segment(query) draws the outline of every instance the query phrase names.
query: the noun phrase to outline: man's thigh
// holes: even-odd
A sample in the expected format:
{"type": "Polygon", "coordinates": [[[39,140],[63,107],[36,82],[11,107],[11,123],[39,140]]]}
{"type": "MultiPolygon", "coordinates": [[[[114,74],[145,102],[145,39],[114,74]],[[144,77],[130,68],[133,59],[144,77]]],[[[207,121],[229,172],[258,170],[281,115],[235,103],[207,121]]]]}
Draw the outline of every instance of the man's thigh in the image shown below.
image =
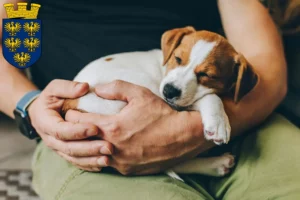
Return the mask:
{"type": "Polygon", "coordinates": [[[227,178],[221,179],[213,179],[211,182],[211,191],[216,195],[217,199],[232,200],[239,199],[248,200],[259,200],[272,199],[293,200],[300,199],[300,130],[280,115],[275,114],[255,132],[245,137],[241,144],[240,154],[236,168],[233,173],[227,178]]]}
{"type": "Polygon", "coordinates": [[[82,199],[92,200],[96,199],[117,200],[121,199],[124,200],[166,200],[170,199],[175,200],[199,200],[203,199],[207,200],[212,199],[198,183],[193,184],[194,188],[180,181],[175,180],[165,175],[150,176],[128,177],[110,173],[92,173],[84,172],[75,168],[46,147],[42,142],[37,148],[33,160],[33,185],[38,194],[45,200],[84,200],[82,199]]]}

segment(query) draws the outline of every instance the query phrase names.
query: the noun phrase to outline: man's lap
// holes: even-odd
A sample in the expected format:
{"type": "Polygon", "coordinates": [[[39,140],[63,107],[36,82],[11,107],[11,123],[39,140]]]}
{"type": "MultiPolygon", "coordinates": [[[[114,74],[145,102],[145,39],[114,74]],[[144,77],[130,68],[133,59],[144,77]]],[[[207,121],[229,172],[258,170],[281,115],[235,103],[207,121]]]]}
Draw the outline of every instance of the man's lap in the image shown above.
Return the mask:
{"type": "Polygon", "coordinates": [[[266,122],[254,133],[249,134],[240,141],[241,147],[236,168],[230,176],[223,178],[210,178],[192,175],[184,176],[186,183],[174,180],[165,175],[132,177],[125,177],[120,175],[108,173],[90,173],[79,170],[69,164],[46,147],[41,142],[36,150],[33,161],[33,170],[34,174],[33,181],[34,187],[44,200],[62,199],[66,200],[70,199],[74,200],[79,199],[128,199],[132,200],[137,199],[162,200],[171,199],[213,199],[208,193],[218,199],[230,199],[228,200],[241,199],[300,199],[300,133],[299,129],[290,123],[280,115],[274,115],[266,122]]]}
{"type": "Polygon", "coordinates": [[[264,199],[279,199],[290,200],[300,199],[300,130],[280,115],[272,115],[254,134],[250,134],[242,140],[240,154],[237,166],[232,175],[219,181],[211,181],[211,190],[219,199],[244,199],[242,200],[253,199],[257,200],[264,199]]]}
{"type": "MultiPolygon", "coordinates": [[[[43,144],[39,144],[33,162],[33,170],[34,174],[33,179],[33,185],[38,194],[45,200],[81,200],[86,199],[90,200],[103,199],[112,200],[116,199],[133,200],[149,199],[150,200],[169,199],[180,200],[187,199],[196,200],[201,199],[201,195],[198,191],[187,185],[179,181],[173,179],[165,175],[127,177],[111,173],[95,173],[85,172],[74,167],[65,161],[50,150],[43,144]]],[[[208,199],[204,195],[202,199],[208,199]]]]}

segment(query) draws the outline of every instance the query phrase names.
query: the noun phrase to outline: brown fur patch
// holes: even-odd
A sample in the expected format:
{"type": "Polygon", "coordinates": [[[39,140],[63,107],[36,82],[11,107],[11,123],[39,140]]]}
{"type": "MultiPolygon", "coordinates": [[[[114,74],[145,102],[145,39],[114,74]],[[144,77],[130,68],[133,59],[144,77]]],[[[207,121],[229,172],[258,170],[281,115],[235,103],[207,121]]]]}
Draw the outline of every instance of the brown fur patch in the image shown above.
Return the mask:
{"type": "Polygon", "coordinates": [[[106,62],[113,60],[113,58],[109,57],[110,58],[106,58],[105,61],[108,61],[106,62]]]}
{"type": "Polygon", "coordinates": [[[60,114],[65,115],[67,111],[72,109],[73,110],[78,110],[77,108],[79,99],[66,99],[63,104],[61,111],[62,113],[60,114]]]}

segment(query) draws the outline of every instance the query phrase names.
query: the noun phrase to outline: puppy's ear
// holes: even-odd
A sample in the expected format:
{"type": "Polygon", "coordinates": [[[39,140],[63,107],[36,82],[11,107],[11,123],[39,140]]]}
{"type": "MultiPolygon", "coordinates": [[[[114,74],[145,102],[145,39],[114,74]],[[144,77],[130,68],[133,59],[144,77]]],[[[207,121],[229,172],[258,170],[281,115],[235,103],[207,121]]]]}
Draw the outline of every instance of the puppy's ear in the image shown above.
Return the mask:
{"type": "Polygon", "coordinates": [[[161,42],[161,46],[163,54],[163,65],[165,65],[168,61],[172,54],[172,53],[175,49],[180,43],[183,37],[188,34],[195,32],[195,30],[193,27],[189,26],[186,26],[188,27],[174,29],[167,31],[162,35],[161,42]]]}
{"type": "Polygon", "coordinates": [[[234,59],[235,59],[235,68],[234,70],[236,71],[237,79],[234,92],[234,102],[236,103],[241,100],[242,97],[244,96],[253,89],[256,84],[258,80],[258,76],[257,75],[254,71],[253,68],[248,62],[242,54],[237,54],[234,59]]]}

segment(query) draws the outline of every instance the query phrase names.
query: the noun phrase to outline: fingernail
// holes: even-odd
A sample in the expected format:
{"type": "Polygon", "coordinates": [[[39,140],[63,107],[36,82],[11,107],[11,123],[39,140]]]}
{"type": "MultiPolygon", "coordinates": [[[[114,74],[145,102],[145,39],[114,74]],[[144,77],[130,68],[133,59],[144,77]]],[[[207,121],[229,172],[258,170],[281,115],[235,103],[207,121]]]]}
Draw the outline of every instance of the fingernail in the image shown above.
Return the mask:
{"type": "Polygon", "coordinates": [[[106,155],[111,155],[112,153],[108,148],[104,146],[104,148],[103,146],[100,150],[100,153],[106,155]]]}
{"type": "Polygon", "coordinates": [[[89,136],[94,136],[98,134],[98,130],[95,128],[91,128],[87,129],[86,135],[89,136]]]}
{"type": "Polygon", "coordinates": [[[102,157],[98,159],[97,162],[99,166],[107,166],[108,165],[106,161],[105,157],[102,157]]]}
{"type": "Polygon", "coordinates": [[[77,83],[75,87],[77,88],[75,89],[81,89],[81,88],[83,84],[84,83],[77,83]]]}

